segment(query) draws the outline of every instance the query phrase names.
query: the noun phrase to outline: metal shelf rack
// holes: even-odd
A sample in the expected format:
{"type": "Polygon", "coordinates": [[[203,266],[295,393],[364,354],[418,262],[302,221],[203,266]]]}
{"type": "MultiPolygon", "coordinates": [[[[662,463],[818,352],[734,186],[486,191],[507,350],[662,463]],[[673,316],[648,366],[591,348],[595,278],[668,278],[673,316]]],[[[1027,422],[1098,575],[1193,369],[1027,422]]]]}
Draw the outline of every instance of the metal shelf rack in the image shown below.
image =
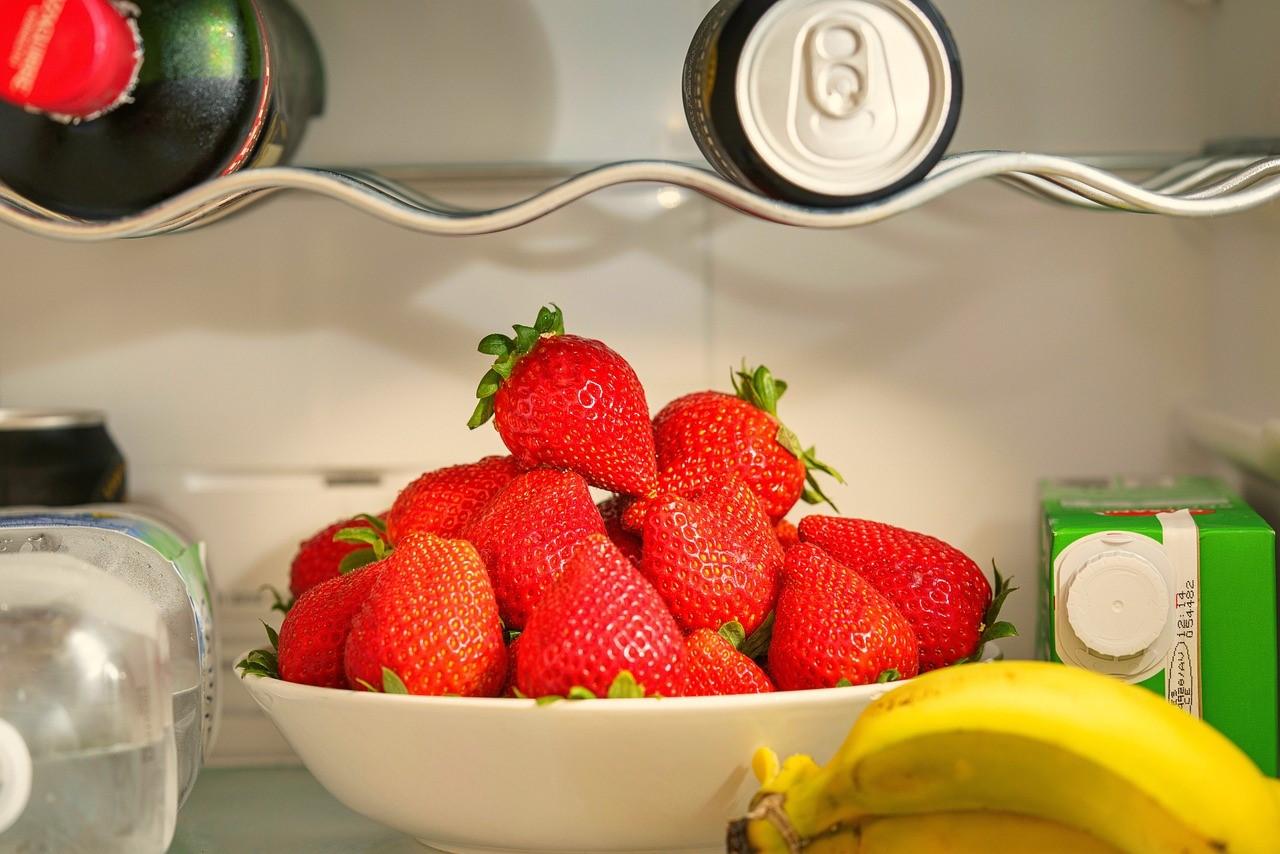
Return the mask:
{"type": "Polygon", "coordinates": [[[588,195],[618,185],[646,182],[682,187],[751,216],[783,225],[822,229],[841,229],[867,225],[906,213],[976,181],[993,178],[1044,200],[1096,211],[1109,210],[1194,218],[1226,215],[1250,210],[1280,198],[1280,156],[1269,154],[1221,154],[1179,158],[1079,158],[1011,151],[978,151],[948,156],[920,183],[892,197],[855,208],[819,209],[778,202],[733,184],[704,167],[671,161],[627,161],[585,169],[520,201],[489,210],[463,209],[417,193],[403,182],[375,171],[300,167],[276,167],[244,171],[212,180],[136,215],[104,223],[79,220],[36,206],[0,183],[0,222],[42,236],[84,242],[153,236],[205,225],[277,191],[294,190],[329,198],[397,226],[427,234],[459,236],[499,232],[524,225],[588,195]],[[1131,180],[1118,174],[1144,170],[1149,174],[1131,180]]]}

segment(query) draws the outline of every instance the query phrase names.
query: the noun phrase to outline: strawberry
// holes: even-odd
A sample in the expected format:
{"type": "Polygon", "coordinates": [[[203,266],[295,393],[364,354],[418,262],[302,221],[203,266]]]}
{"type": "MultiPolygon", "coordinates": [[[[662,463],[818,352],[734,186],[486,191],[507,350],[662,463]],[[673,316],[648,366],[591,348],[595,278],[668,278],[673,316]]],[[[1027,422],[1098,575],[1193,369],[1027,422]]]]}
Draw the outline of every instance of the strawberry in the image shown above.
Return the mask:
{"type": "Polygon", "coordinates": [[[678,626],[656,591],[605,535],[588,536],[569,563],[562,577],[552,586],[520,635],[516,666],[517,685],[522,694],[532,697],[581,695],[584,691],[605,698],[627,672],[647,695],[678,696],[684,693],[687,677],[687,653],[678,626]]]}
{"type": "Polygon", "coordinates": [[[280,678],[286,681],[322,687],[341,688],[349,687],[343,669],[343,652],[353,619],[363,606],[385,566],[385,562],[378,562],[322,582],[301,595],[286,615],[280,628],[278,642],[278,665],[280,678]]]}
{"type": "Polygon", "coordinates": [[[338,577],[345,558],[362,549],[361,543],[334,540],[338,532],[350,528],[366,528],[377,530],[374,517],[358,516],[333,523],[301,543],[290,567],[290,592],[296,598],[322,582],[338,577]]]}
{"type": "Polygon", "coordinates": [[[736,473],[730,472],[711,480],[703,487],[691,491],[685,496],[719,517],[743,543],[753,560],[772,576],[780,571],[783,563],[783,549],[763,508],[750,487],[736,473]]]}
{"type": "Polygon", "coordinates": [[[778,541],[784,550],[800,543],[799,533],[796,525],[784,519],[777,521],[774,527],[775,535],[778,541]]]}
{"type": "Polygon", "coordinates": [[[640,537],[624,527],[622,520],[623,515],[633,502],[632,498],[625,496],[615,496],[600,502],[597,506],[604,522],[607,535],[629,560],[638,565],[641,563],[642,546],[640,537]]]}
{"type": "Polygon", "coordinates": [[[916,676],[919,664],[919,648],[911,625],[892,603],[853,570],[839,563],[820,548],[802,543],[786,551],[782,588],[777,605],[768,659],[770,671],[778,687],[784,690],[834,687],[846,681],[853,685],[873,683],[886,671],[895,670],[902,679],[916,676]]]}
{"type": "Polygon", "coordinates": [[[988,607],[1002,602],[1009,589],[1002,583],[1000,601],[994,604],[991,586],[972,559],[939,539],[876,522],[833,517],[809,516],[799,523],[800,540],[821,547],[837,560],[856,571],[893,603],[912,625],[920,644],[920,672],[950,665],[974,655],[983,641],[1008,634],[1012,627],[995,621],[996,613],[988,614],[988,607]]]}
{"type": "Polygon", "coordinates": [[[699,629],[688,636],[685,641],[689,656],[689,679],[686,696],[701,696],[766,693],[776,690],[769,678],[753,660],[738,650],[744,638],[743,627],[732,621],[717,632],[707,628],[699,629]]]}
{"type": "Polygon", "coordinates": [[[571,471],[536,469],[518,476],[471,520],[464,532],[464,538],[473,543],[487,566],[504,622],[509,629],[523,629],[531,613],[549,586],[560,575],[579,542],[589,534],[605,534],[605,526],[584,479],[571,471]]]}
{"type": "Polygon", "coordinates": [[[745,366],[732,377],[737,396],[714,391],[699,392],[679,398],[662,409],[654,419],[655,449],[664,490],[683,495],[727,471],[736,471],[754,491],[771,520],[782,519],[802,496],[808,503],[831,502],[822,491],[814,473],[821,471],[844,483],[838,472],[816,459],[813,448],[804,450],[795,434],[778,420],[777,404],[788,386],[762,366],[748,371],[745,366]]]}
{"type": "Polygon", "coordinates": [[[353,620],[345,648],[345,671],[350,685],[421,695],[496,696],[501,690],[507,667],[507,652],[495,597],[484,565],[474,547],[465,541],[443,539],[427,532],[408,534],[384,563],[371,594],[353,620]]]}
{"type": "Polygon", "coordinates": [[[527,467],[543,465],[574,470],[595,486],[620,494],[647,495],[656,489],[657,481],[653,434],[643,389],[631,365],[602,342],[565,334],[560,309],[543,307],[533,327],[515,325],[515,338],[497,334],[486,336],[479,344],[479,351],[497,358],[477,389],[479,402],[468,424],[474,430],[493,416],[499,435],[516,459],[527,467]]]}
{"type": "Polygon", "coordinates": [[[451,539],[459,538],[472,517],[522,470],[511,456],[490,456],[473,463],[442,468],[423,474],[400,492],[386,518],[388,537],[393,544],[412,532],[423,531],[451,539]]]}
{"type": "Polygon", "coordinates": [[[642,569],[646,578],[653,583],[685,631],[717,627],[735,619],[750,633],[757,629],[773,605],[777,588],[780,548],[772,535],[762,511],[755,507],[766,538],[756,539],[745,537],[749,517],[750,505],[740,514],[720,512],[679,496],[667,495],[654,501],[644,523],[642,569]]]}

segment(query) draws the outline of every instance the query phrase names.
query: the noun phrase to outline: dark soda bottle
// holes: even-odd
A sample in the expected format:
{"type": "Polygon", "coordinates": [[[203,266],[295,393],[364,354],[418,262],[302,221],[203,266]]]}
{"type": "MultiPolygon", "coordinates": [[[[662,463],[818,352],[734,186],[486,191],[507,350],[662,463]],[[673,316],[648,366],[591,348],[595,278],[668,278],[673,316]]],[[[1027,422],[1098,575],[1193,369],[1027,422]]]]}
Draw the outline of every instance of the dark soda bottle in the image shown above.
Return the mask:
{"type": "Polygon", "coordinates": [[[306,123],[323,108],[323,77],[318,48],[302,17],[282,0],[0,0],[0,180],[25,198],[48,209],[84,219],[110,219],[137,212],[208,179],[249,167],[274,165],[288,158],[298,146],[306,123]]]}

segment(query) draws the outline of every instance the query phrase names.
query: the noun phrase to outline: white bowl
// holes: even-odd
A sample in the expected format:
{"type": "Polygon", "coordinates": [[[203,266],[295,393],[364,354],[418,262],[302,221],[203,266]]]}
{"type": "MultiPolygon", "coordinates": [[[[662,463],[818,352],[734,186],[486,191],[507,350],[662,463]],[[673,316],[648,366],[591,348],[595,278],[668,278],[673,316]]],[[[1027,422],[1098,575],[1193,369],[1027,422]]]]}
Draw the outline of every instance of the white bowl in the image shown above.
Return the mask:
{"type": "Polygon", "coordinates": [[[808,753],[823,762],[833,754],[862,710],[894,684],[728,697],[566,701],[539,707],[532,700],[420,697],[317,688],[249,675],[241,680],[319,782],[350,809],[446,851],[723,851],[727,821],[743,814],[758,785],[750,769],[752,754],[763,745],[781,754],[808,753]]]}

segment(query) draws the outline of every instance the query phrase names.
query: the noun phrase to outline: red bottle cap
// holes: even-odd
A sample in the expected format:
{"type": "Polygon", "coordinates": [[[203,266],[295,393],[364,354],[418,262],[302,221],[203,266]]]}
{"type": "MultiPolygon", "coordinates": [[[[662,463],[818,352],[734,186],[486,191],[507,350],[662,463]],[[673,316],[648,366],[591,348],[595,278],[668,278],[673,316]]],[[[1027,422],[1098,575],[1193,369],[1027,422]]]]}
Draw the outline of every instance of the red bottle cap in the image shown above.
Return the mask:
{"type": "Polygon", "coordinates": [[[133,23],[108,0],[0,0],[0,98],[22,107],[81,119],[98,114],[124,99],[132,85],[142,56],[133,23]]]}

